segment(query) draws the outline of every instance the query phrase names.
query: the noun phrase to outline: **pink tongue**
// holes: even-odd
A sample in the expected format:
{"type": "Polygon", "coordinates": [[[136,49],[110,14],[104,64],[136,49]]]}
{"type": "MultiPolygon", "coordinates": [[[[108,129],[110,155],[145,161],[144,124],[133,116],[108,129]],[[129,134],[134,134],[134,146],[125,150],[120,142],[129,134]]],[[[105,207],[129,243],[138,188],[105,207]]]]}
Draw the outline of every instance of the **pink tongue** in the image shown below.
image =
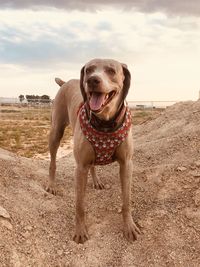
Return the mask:
{"type": "Polygon", "coordinates": [[[105,94],[99,93],[92,93],[89,103],[89,105],[91,109],[92,110],[96,111],[100,109],[104,103],[105,98],[105,94]]]}

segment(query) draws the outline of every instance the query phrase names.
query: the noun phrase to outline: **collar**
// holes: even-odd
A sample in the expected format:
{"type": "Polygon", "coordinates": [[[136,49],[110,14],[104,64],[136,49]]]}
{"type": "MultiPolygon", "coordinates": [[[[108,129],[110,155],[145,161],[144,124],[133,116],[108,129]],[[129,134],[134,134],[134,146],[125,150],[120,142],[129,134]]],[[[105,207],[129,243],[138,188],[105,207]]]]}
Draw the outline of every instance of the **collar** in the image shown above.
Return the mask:
{"type": "Polygon", "coordinates": [[[85,106],[87,117],[92,126],[98,131],[103,132],[113,132],[117,130],[122,124],[125,118],[126,113],[127,109],[127,104],[124,100],[120,106],[116,114],[113,118],[108,121],[103,120],[97,117],[96,114],[91,111],[89,105],[87,101],[85,104],[85,106]]]}

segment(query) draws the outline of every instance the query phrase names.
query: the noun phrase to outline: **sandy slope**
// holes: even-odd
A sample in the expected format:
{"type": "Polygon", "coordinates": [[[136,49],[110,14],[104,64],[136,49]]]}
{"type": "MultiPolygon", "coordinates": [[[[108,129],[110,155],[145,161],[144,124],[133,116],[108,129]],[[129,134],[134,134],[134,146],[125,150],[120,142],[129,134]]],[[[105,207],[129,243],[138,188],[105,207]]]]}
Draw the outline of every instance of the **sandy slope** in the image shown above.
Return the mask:
{"type": "Polygon", "coordinates": [[[78,245],[71,241],[74,229],[74,172],[75,164],[72,153],[58,160],[58,173],[57,177],[58,189],[58,196],[52,196],[44,191],[48,175],[48,161],[37,159],[28,159],[17,156],[4,150],[0,150],[0,266],[74,266],[78,267],[145,266],[200,266],[200,260],[200,154],[200,101],[194,102],[179,103],[169,108],[156,119],[139,126],[134,126],[134,147],[135,145],[132,197],[133,215],[136,222],[141,226],[143,233],[136,242],[130,244],[122,237],[122,220],[120,212],[120,187],[118,173],[118,167],[116,163],[111,166],[98,167],[98,172],[106,185],[106,189],[102,191],[95,191],[92,187],[91,179],[89,179],[87,191],[87,223],[91,239],[83,245],[78,245]]]}

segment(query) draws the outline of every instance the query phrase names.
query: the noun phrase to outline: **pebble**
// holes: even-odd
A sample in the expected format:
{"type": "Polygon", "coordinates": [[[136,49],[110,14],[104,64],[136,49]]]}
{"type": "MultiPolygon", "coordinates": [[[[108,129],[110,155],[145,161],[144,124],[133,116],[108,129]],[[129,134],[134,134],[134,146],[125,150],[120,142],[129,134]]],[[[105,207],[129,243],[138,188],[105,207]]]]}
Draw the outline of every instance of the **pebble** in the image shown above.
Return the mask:
{"type": "Polygon", "coordinates": [[[10,219],[10,216],[6,209],[4,209],[1,205],[0,208],[0,217],[2,217],[6,219],[10,219]]]}
{"type": "Polygon", "coordinates": [[[187,168],[183,166],[181,166],[177,168],[178,171],[182,171],[181,172],[186,170],[187,168]]]}
{"type": "Polygon", "coordinates": [[[194,201],[196,206],[200,206],[200,189],[198,189],[195,193],[194,197],[193,198],[194,201]]]}
{"type": "Polygon", "coordinates": [[[118,214],[122,213],[122,209],[120,207],[117,211],[117,213],[120,213],[118,214]]]}
{"type": "Polygon", "coordinates": [[[30,226],[26,226],[24,229],[27,231],[32,231],[33,227],[29,225],[30,226]]]}

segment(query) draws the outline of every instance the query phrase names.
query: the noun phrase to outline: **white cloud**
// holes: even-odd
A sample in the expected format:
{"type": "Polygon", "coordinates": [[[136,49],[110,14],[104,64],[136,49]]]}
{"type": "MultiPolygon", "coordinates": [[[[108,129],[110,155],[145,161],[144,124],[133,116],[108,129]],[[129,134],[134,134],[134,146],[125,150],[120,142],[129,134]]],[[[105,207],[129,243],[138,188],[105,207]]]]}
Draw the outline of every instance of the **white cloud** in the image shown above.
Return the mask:
{"type": "Polygon", "coordinates": [[[133,76],[133,93],[128,94],[130,99],[146,100],[152,98],[172,100],[173,99],[195,99],[199,88],[200,80],[197,70],[200,69],[199,63],[200,53],[199,45],[200,41],[200,18],[188,16],[182,17],[177,16],[169,17],[165,14],[160,12],[153,13],[127,12],[117,9],[108,8],[94,12],[68,11],[54,9],[50,9],[38,11],[28,10],[0,10],[0,61],[1,65],[0,90],[0,95],[15,95],[24,94],[26,90],[31,90],[27,93],[35,93],[39,90],[46,94],[55,95],[57,87],[54,83],[54,76],[60,76],[66,80],[70,78],[78,78],[80,69],[85,62],[95,57],[111,57],[128,64],[133,76]]]}

